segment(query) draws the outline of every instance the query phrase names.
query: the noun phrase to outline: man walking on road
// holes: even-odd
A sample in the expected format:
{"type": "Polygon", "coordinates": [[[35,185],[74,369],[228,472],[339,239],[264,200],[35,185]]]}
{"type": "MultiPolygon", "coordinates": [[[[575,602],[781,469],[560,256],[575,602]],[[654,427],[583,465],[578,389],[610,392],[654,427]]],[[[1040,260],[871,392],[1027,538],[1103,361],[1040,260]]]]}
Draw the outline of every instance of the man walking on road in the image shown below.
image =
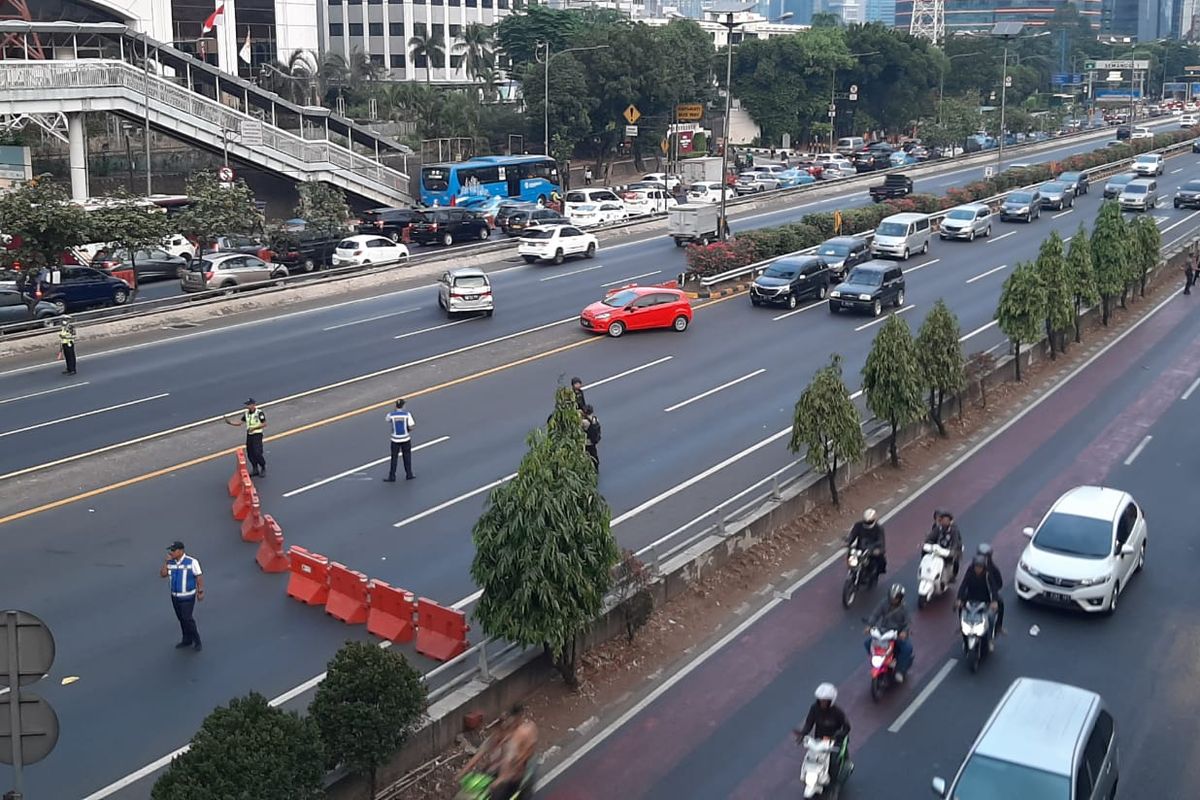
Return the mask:
{"type": "Polygon", "coordinates": [[[582,422],[586,438],[585,450],[592,460],[598,473],[599,463],[597,446],[601,437],[601,425],[591,405],[585,405],[582,411],[582,422]]]}
{"type": "Polygon", "coordinates": [[[169,579],[170,594],[173,607],[181,628],[182,640],[175,646],[182,649],[191,645],[196,652],[202,650],[202,643],[193,615],[195,601],[204,599],[204,584],[200,562],[193,557],[186,555],[184,543],[176,541],[167,548],[168,554],[160,571],[160,576],[169,579]]]}
{"type": "Polygon", "coordinates": [[[263,436],[266,422],[265,413],[258,408],[254,399],[250,398],[245,401],[246,410],[241,417],[233,420],[226,418],[225,423],[235,426],[246,425],[246,450],[247,460],[252,467],[251,476],[265,476],[266,464],[263,447],[263,436]]]}
{"type": "Polygon", "coordinates": [[[411,450],[411,430],[415,425],[412,414],[405,409],[405,399],[396,399],[396,409],[392,411],[386,416],[390,429],[390,467],[388,476],[382,480],[386,482],[396,482],[396,476],[398,456],[402,455],[407,481],[416,478],[412,471],[411,450]]]}
{"type": "Polygon", "coordinates": [[[60,350],[60,356],[65,363],[64,375],[76,375],[75,331],[70,316],[63,316],[59,332],[60,350]]]}
{"type": "Polygon", "coordinates": [[[1187,295],[1191,295],[1191,289],[1196,282],[1196,275],[1197,261],[1199,257],[1195,254],[1189,254],[1184,262],[1185,284],[1183,294],[1187,295]]]}

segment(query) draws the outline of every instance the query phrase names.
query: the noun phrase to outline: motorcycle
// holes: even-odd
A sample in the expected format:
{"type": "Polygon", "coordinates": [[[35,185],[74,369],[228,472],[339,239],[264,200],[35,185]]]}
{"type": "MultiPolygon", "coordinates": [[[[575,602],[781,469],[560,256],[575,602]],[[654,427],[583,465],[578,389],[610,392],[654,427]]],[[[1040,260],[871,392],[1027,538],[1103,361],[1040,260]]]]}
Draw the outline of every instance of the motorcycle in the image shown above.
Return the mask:
{"type": "Polygon", "coordinates": [[[875,559],[865,550],[853,546],[848,552],[847,557],[848,572],[842,590],[842,603],[844,608],[848,608],[852,605],[860,587],[873,588],[878,581],[878,569],[875,559]]]}
{"type": "Polygon", "coordinates": [[[924,608],[933,598],[942,594],[952,585],[952,550],[933,543],[925,543],[922,547],[924,554],[919,564],[918,608],[924,608]]]}
{"type": "Polygon", "coordinates": [[[988,656],[992,622],[988,604],[983,602],[970,602],[965,604],[960,615],[960,622],[963,644],[964,658],[972,672],[976,672],[982,660],[988,656]]]}
{"type": "MultiPolygon", "coordinates": [[[[469,772],[461,778],[459,790],[454,800],[493,800],[491,792],[492,785],[495,781],[495,776],[481,772],[469,772]]],[[[533,792],[537,780],[536,765],[532,759],[519,786],[514,792],[502,800],[528,800],[533,797],[533,792]]]]}
{"type": "Polygon", "coordinates": [[[811,736],[805,736],[803,740],[805,754],[801,769],[801,775],[804,786],[804,798],[812,798],[823,795],[829,800],[835,800],[839,792],[839,785],[847,778],[852,767],[848,760],[843,759],[838,775],[830,775],[830,769],[839,749],[838,743],[832,740],[815,738],[811,736]]]}
{"type": "Polygon", "coordinates": [[[898,634],[896,630],[882,631],[878,628],[872,628],[870,632],[871,637],[870,660],[871,684],[871,697],[876,703],[880,700],[886,688],[894,682],[897,661],[896,650],[896,641],[898,634]]]}

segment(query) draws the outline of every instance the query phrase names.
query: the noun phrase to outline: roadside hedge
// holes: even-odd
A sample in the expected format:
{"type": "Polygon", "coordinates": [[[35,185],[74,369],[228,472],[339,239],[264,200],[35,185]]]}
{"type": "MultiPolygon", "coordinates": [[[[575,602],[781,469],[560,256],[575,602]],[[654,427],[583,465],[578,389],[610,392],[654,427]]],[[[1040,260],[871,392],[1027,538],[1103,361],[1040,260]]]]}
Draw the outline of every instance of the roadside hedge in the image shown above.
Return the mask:
{"type": "MultiPolygon", "coordinates": [[[[992,177],[949,189],[945,195],[915,194],[881,203],[841,210],[841,235],[855,235],[873,230],[883,218],[895,213],[914,212],[932,214],[960,205],[1000,194],[1015,188],[1049,180],[1064,171],[1080,171],[1129,158],[1140,153],[1194,139],[1195,132],[1189,129],[1154,135],[1152,140],[1127,140],[1111,143],[1100,149],[1073,155],[1059,161],[1046,162],[1019,169],[1008,169],[992,177]]],[[[742,232],[729,241],[706,245],[692,244],[686,250],[688,273],[699,277],[708,277],[764,260],[811,248],[836,234],[835,211],[806,214],[799,222],[742,232]]]]}

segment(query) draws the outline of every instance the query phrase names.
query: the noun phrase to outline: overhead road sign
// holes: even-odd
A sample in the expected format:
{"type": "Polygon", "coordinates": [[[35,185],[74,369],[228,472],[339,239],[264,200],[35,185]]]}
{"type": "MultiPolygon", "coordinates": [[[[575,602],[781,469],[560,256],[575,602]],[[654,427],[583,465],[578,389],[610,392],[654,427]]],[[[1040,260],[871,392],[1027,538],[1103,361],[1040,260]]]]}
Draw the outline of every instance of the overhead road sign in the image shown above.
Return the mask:
{"type": "Polygon", "coordinates": [[[1121,60],[1091,60],[1085,62],[1085,70],[1090,71],[1119,70],[1148,70],[1150,67],[1150,60],[1132,60],[1125,59],[1121,60]]]}

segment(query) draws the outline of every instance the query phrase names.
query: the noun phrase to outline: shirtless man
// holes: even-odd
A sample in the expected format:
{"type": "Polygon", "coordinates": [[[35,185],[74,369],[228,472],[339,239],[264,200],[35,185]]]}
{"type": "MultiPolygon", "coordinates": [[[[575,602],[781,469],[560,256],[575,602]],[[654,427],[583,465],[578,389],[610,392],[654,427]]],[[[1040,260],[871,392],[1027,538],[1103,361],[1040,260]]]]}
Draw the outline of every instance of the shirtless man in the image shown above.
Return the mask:
{"type": "Polygon", "coordinates": [[[494,800],[509,800],[520,788],[528,765],[537,749],[537,728],[533,722],[523,718],[523,708],[517,705],[501,718],[497,732],[487,739],[477,752],[459,773],[460,779],[471,772],[484,772],[496,776],[490,788],[490,797],[494,800]]]}

